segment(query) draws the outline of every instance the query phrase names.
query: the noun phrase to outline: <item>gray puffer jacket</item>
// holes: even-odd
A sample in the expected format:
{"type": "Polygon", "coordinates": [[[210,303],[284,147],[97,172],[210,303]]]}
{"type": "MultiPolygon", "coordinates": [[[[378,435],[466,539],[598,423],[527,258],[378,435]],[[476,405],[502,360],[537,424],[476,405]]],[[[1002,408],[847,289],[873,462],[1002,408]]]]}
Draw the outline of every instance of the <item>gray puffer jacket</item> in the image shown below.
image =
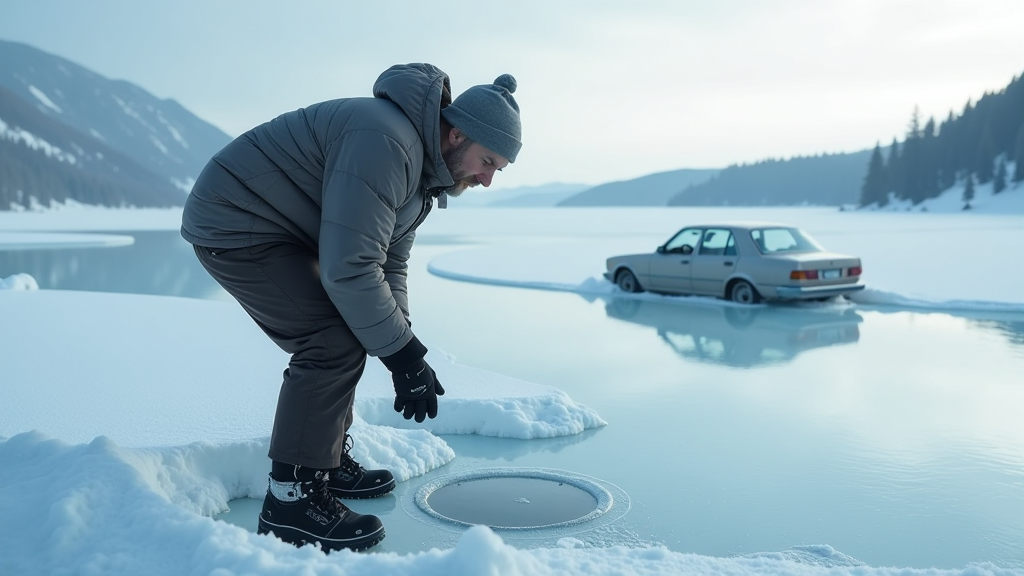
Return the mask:
{"type": "Polygon", "coordinates": [[[271,242],[300,243],[319,253],[321,280],[332,301],[369,354],[384,357],[396,353],[414,338],[408,324],[407,264],[416,229],[428,215],[435,197],[454,183],[440,152],[440,111],[443,93],[450,94],[448,75],[430,64],[397,65],[384,72],[373,86],[373,97],[337,99],[286,113],[239,136],[213,157],[197,180],[185,204],[181,234],[189,243],[214,248],[236,248],[271,242]]]}

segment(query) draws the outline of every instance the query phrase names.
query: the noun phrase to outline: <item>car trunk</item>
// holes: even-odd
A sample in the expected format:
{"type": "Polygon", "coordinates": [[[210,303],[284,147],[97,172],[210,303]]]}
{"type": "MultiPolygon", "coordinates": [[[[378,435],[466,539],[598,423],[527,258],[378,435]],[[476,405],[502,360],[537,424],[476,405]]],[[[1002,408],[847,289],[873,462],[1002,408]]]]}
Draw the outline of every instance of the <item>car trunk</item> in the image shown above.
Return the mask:
{"type": "Polygon", "coordinates": [[[850,283],[857,281],[859,274],[851,276],[851,268],[861,268],[860,258],[829,252],[808,252],[799,254],[787,254],[787,258],[795,261],[794,272],[803,271],[809,273],[811,277],[800,281],[800,285],[811,286],[850,283]]]}

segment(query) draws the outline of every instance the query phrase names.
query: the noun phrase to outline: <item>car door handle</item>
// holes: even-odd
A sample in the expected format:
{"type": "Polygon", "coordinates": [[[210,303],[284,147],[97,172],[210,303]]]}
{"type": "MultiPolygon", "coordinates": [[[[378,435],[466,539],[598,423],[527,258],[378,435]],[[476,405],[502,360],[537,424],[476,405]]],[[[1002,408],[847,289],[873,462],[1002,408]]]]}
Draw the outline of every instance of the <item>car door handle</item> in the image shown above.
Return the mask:
{"type": "Polygon", "coordinates": [[[725,264],[723,265],[728,266],[732,266],[733,264],[733,262],[731,261],[727,261],[723,263],[725,264]]]}
{"type": "Polygon", "coordinates": [[[688,264],[691,262],[688,260],[681,260],[680,263],[683,264],[688,264]]]}

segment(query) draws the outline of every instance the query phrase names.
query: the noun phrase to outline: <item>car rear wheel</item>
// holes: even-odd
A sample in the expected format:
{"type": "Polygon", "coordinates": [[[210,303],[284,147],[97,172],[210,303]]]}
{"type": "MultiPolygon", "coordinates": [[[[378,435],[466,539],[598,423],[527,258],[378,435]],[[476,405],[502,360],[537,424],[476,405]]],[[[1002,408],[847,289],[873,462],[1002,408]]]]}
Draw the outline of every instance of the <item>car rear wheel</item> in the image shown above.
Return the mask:
{"type": "Polygon", "coordinates": [[[761,296],[753,286],[748,282],[744,280],[737,280],[729,287],[729,299],[735,302],[745,304],[755,304],[761,302],[761,296]]]}
{"type": "Polygon", "coordinates": [[[616,284],[622,292],[633,293],[640,292],[642,290],[634,274],[628,270],[622,270],[616,274],[616,284]]]}

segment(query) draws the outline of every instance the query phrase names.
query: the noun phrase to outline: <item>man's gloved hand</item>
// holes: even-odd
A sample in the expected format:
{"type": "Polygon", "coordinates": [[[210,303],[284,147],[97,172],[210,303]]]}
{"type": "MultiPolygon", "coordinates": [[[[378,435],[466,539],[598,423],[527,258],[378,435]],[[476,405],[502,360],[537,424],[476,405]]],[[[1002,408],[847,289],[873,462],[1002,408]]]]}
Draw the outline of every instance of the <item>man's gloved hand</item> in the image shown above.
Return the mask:
{"type": "Polygon", "coordinates": [[[427,416],[432,419],[436,417],[438,408],[437,396],[443,395],[445,391],[437,379],[433,369],[421,358],[405,368],[391,372],[396,396],[394,406],[395,412],[402,412],[405,419],[410,419],[414,416],[417,423],[422,423],[427,416]]]}

